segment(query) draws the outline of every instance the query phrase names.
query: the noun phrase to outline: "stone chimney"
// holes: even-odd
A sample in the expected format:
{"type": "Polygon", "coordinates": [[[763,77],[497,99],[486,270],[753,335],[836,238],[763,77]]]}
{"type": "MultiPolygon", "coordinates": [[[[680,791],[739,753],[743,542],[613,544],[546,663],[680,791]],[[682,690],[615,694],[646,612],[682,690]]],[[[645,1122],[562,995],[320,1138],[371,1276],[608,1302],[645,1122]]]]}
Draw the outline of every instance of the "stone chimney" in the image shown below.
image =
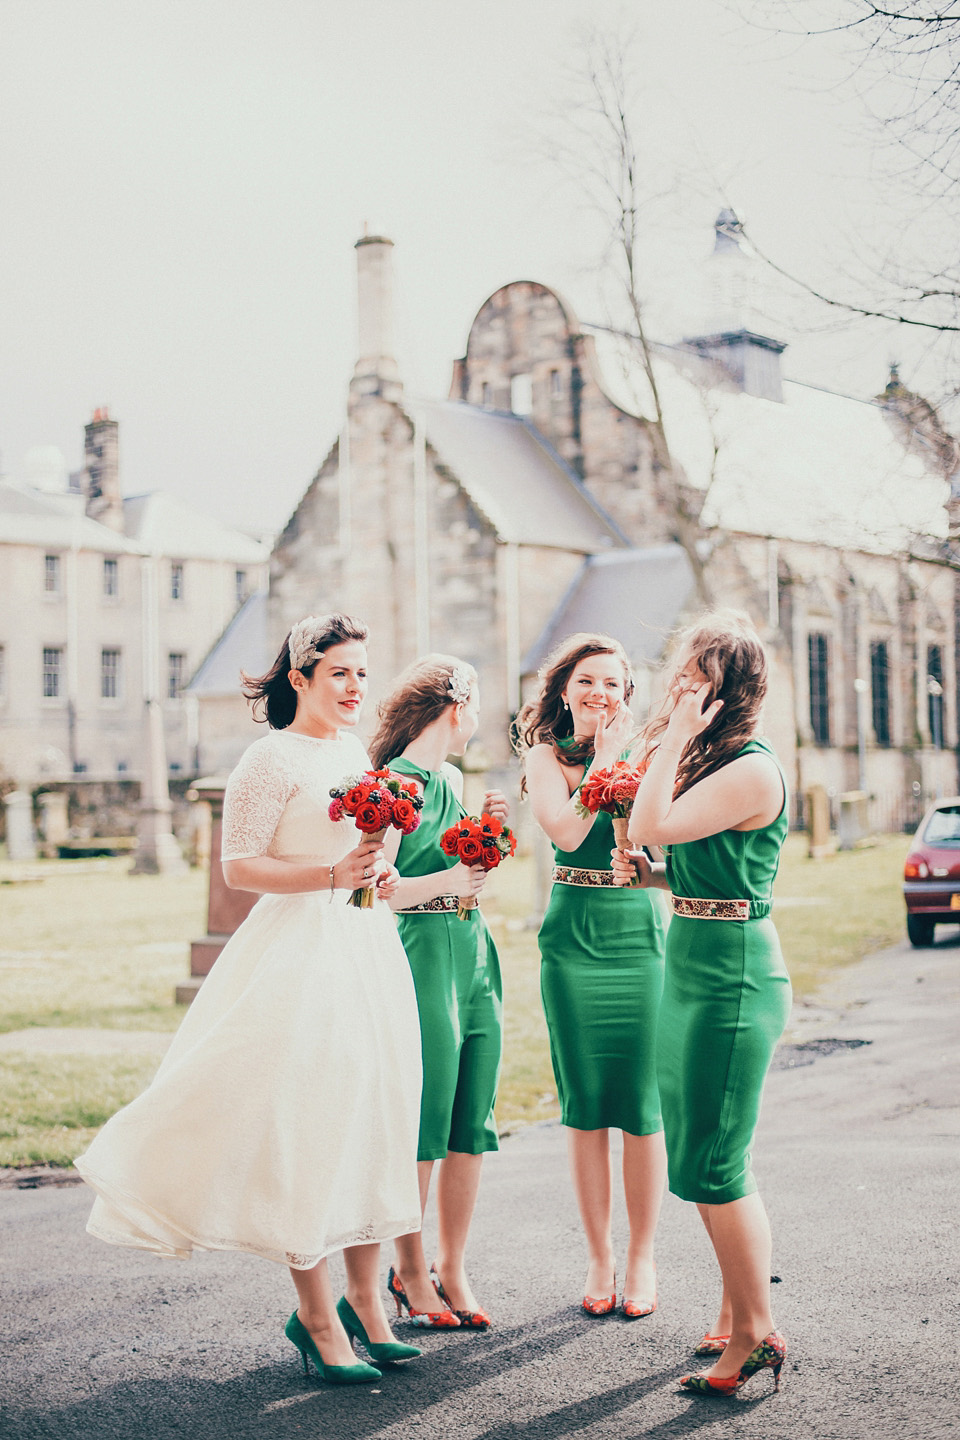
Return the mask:
{"type": "Polygon", "coordinates": [[[118,422],[110,419],[107,408],[99,408],[94,411],[93,420],[85,426],[85,470],[86,512],[93,519],[120,533],[124,531],[123,501],[120,488],[118,446],[118,422]]]}
{"type": "Polygon", "coordinates": [[[402,389],[395,355],[392,258],[393,242],[386,237],[365,235],[356,242],[358,290],[358,356],[351,388],[356,393],[380,395],[389,400],[399,399],[402,389]]]}
{"type": "Polygon", "coordinates": [[[732,209],[723,208],[716,219],[714,249],[707,263],[709,294],[706,316],[709,333],[685,339],[686,345],[714,361],[741,391],[758,397],[782,403],[783,397],[780,357],[787,345],[758,332],[757,290],[759,283],[757,268],[758,262],[744,251],[741,242],[743,225],[732,209]]]}

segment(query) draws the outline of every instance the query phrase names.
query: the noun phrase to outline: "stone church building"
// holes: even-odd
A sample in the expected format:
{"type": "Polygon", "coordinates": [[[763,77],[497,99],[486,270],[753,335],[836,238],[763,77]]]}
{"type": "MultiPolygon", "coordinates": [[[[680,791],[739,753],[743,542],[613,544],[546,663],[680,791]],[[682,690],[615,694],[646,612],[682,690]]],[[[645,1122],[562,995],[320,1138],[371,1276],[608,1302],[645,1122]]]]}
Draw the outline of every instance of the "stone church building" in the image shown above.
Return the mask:
{"type": "MultiPolygon", "coordinates": [[[[930,410],[893,377],[883,397],[865,402],[786,380],[780,367],[783,344],[727,314],[711,333],[655,350],[653,372],[664,423],[658,428],[650,380],[626,337],[582,324],[558,294],[532,280],[508,283],[480,306],[445,400],[408,396],[393,354],[392,242],[374,235],[358,241],[359,347],[343,427],[272,550],[268,594],[247,601],[189,687],[200,703],[200,764],[207,772],[228,770],[255,731],[238,698],[237,672],[265,670],[290,624],[307,613],[342,608],[369,623],[372,702],[405,663],[429,649],[453,652],[477,666],[482,688],[481,750],[496,770],[509,766],[508,725],[551,645],[576,629],[601,629],[622,639],[638,670],[638,707],[644,709],[669,632],[709,600],[748,610],[770,646],[774,672],[766,724],[798,795],[815,782],[836,793],[864,786],[878,798],[874,824],[903,825],[922,796],[956,790],[956,561],[952,540],[960,524],[950,478],[957,469],[955,449],[930,410]],[[678,492],[697,535],[692,568],[690,530],[677,527],[678,492]]],[[[725,212],[717,223],[718,288],[725,264],[740,264],[736,219],[725,212]]]]}

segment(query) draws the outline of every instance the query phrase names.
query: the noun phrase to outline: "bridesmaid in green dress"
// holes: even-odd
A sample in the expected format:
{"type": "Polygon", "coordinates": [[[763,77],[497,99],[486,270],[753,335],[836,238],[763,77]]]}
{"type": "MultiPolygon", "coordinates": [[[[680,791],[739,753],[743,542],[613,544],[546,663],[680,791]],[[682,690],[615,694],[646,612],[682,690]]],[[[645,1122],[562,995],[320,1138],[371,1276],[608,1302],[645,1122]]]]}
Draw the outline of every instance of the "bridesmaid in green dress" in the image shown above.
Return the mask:
{"type": "MultiPolygon", "coordinates": [[[[417,1325],[428,1328],[462,1327],[477,1330],[489,1329],[490,1320],[475,1298],[464,1268],[465,1248],[478,1191],[483,1153],[499,1149],[494,1110],[502,1052],[502,988],[497,950],[479,908],[464,922],[456,918],[458,900],[479,895],[487,875],[480,866],[468,867],[442,853],[439,837],[462,818],[463,775],[445,757],[462,755],[479,722],[479,694],[475,669],[453,657],[433,654],[416,662],[402,674],[379,710],[379,726],[370,748],[374,764],[417,779],[425,792],[420,826],[407,837],[392,829],[385,840],[385,855],[396,863],[401,879],[392,901],[416,988],[422,1039],[423,1082],[418,1157],[421,1203],[425,1209],[433,1165],[437,1161],[438,1252],[429,1274],[419,1231],[403,1237],[396,1245],[396,1264],[387,1281],[399,1313],[402,1305],[417,1325]]],[[[484,810],[502,821],[507,817],[506,797],[494,790],[484,797],[484,810]]]]}
{"type": "Polygon", "coordinates": [[[556,850],[553,884],[540,935],[542,995],[575,1192],[587,1243],[589,1261],[582,1308],[596,1317],[614,1311],[617,1291],[611,1229],[612,1190],[609,1129],[623,1132],[623,1180],[630,1234],[622,1297],[624,1315],[632,1320],[652,1313],[657,1303],[653,1244],[665,1178],[664,1146],[655,1068],[655,1035],[662,984],[665,919],[659,897],[645,890],[617,889],[611,869],[612,821],[605,813],[583,818],[576,811],[577,791],[590,765],[611,766],[628,747],[636,731],[627,706],[633,687],[628,660],[619,642],[607,636],[580,634],[572,636],[545,662],[538,697],[519,715],[518,734],[534,816],[556,850]]]}
{"type": "MultiPolygon", "coordinates": [[[[773,883],[788,825],[786,783],[773,750],[758,734],[768,675],[763,647],[746,617],[729,612],[707,616],[684,636],[664,707],[643,733],[653,753],[629,819],[631,841],[655,841],[667,850],[665,871],[635,856],[642,878],[670,889],[674,914],[669,929],[657,1059],[671,1192],[697,1204],[721,1269],[723,1290],[718,1320],[696,1348],[699,1354],[720,1356],[711,1369],[683,1378],[680,1385],[694,1393],[733,1394],[753,1373],[771,1367],[777,1387],[786,1347],[770,1312],[771,1231],[751,1169],[750,1153],[766,1072],[791,1008],[790,983],[770,914],[773,883]]],[[[618,878],[626,878],[625,851],[613,857],[618,878]]]]}

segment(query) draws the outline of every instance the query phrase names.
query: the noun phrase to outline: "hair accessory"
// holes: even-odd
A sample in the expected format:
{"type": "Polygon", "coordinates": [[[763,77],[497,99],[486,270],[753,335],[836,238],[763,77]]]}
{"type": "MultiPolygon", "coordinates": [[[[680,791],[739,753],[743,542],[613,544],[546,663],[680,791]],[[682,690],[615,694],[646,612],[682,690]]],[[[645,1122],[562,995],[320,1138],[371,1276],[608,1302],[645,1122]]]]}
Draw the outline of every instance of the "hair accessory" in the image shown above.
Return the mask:
{"type": "Polygon", "coordinates": [[[309,616],[296,623],[291,629],[288,642],[291,669],[302,670],[303,667],[320,659],[322,652],[316,648],[316,643],[319,638],[328,628],[331,617],[326,615],[321,617],[309,616]]]}
{"type": "Polygon", "coordinates": [[[472,673],[466,665],[460,664],[454,667],[450,676],[448,684],[448,692],[454,704],[464,704],[469,700],[472,688],[472,673]]]}

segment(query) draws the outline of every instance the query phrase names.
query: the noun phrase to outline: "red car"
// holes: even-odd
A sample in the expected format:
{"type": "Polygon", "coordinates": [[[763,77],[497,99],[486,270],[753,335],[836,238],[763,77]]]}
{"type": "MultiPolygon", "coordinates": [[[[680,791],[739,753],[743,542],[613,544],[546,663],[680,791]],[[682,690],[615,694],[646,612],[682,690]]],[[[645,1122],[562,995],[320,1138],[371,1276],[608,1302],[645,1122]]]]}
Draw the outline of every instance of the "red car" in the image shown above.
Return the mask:
{"type": "Polygon", "coordinates": [[[913,838],[904,868],[904,895],[907,913],[906,920],[908,939],[917,948],[933,944],[935,925],[939,923],[960,923],[960,796],[939,801],[928,810],[913,838]]]}

